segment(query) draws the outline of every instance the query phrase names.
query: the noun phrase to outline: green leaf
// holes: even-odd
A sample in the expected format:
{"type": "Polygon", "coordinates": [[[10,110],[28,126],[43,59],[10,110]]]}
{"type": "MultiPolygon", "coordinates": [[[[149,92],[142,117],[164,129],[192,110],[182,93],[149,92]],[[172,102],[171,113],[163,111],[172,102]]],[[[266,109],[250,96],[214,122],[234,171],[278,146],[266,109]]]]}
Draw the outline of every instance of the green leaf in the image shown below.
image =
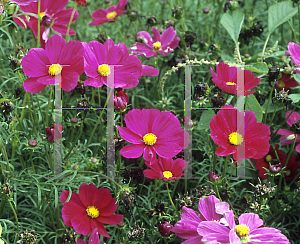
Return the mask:
{"type": "Polygon", "coordinates": [[[210,110],[205,110],[203,111],[198,125],[198,129],[201,130],[209,129],[209,124],[213,116],[215,116],[215,114],[214,110],[208,109],[210,110]]]}
{"type": "Polygon", "coordinates": [[[244,19],[244,13],[241,12],[237,10],[235,10],[231,15],[228,13],[223,14],[222,18],[221,19],[221,23],[226,30],[227,30],[231,37],[234,41],[237,44],[239,36],[244,19]]]}
{"type": "Polygon", "coordinates": [[[260,62],[252,64],[252,66],[251,67],[247,66],[244,68],[253,72],[260,73],[268,73],[269,69],[266,63],[260,62]]]}
{"type": "Polygon", "coordinates": [[[297,73],[293,75],[293,78],[298,82],[300,82],[300,74],[297,73]]]}
{"type": "Polygon", "coordinates": [[[258,123],[262,121],[263,114],[262,109],[256,98],[253,94],[249,95],[248,94],[247,102],[246,106],[245,111],[250,111],[254,112],[258,123]]]}
{"type": "Polygon", "coordinates": [[[297,12],[298,11],[297,8],[293,8],[293,2],[291,1],[283,1],[285,2],[280,2],[271,6],[270,7],[268,11],[268,25],[269,33],[273,32],[275,28],[287,21],[294,16],[297,12]]]}
{"type": "Polygon", "coordinates": [[[290,97],[288,98],[291,98],[293,102],[293,103],[297,103],[300,99],[300,94],[292,94],[288,96],[290,97]]]}

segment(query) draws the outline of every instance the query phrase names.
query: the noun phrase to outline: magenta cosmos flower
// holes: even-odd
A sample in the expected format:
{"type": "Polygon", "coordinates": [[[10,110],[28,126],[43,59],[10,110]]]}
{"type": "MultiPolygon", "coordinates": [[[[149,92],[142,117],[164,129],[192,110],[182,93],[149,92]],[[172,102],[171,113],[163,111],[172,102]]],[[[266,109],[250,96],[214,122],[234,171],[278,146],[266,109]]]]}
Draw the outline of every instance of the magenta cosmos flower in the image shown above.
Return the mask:
{"type": "Polygon", "coordinates": [[[181,178],[184,174],[182,173],[187,165],[187,162],[182,159],[178,158],[175,161],[171,158],[163,158],[159,157],[159,159],[154,159],[151,163],[146,161],[145,164],[152,169],[147,169],[143,171],[145,177],[152,179],[162,179],[166,181],[177,180],[181,178]]]}
{"type": "Polygon", "coordinates": [[[212,195],[210,196],[201,198],[199,201],[198,208],[200,213],[197,213],[193,210],[186,207],[182,207],[181,220],[172,228],[172,232],[173,232],[178,236],[184,239],[188,239],[181,244],[190,244],[201,243],[202,237],[197,231],[199,224],[204,221],[220,221],[223,214],[229,211],[229,204],[225,202],[219,202],[221,201],[212,195]]]}
{"type": "Polygon", "coordinates": [[[212,243],[245,244],[245,243],[252,244],[272,243],[281,244],[290,244],[289,240],[278,230],[274,228],[263,227],[263,221],[259,217],[259,215],[252,213],[248,213],[242,214],[239,218],[239,223],[237,226],[235,223],[234,215],[232,210],[225,213],[225,218],[229,226],[225,226],[215,221],[204,221],[199,224],[197,230],[199,235],[203,236],[202,241],[207,244],[212,243]]]}
{"type": "MultiPolygon", "coordinates": [[[[214,82],[216,86],[220,88],[222,90],[228,93],[237,95],[237,91],[239,88],[237,85],[237,68],[235,67],[230,67],[226,64],[224,62],[218,64],[216,70],[217,70],[217,74],[216,75],[211,67],[211,73],[213,77],[212,81],[214,82]]],[[[259,84],[261,79],[259,78],[255,78],[253,73],[252,72],[248,70],[244,70],[244,87],[240,87],[241,91],[245,91],[244,95],[249,95],[255,93],[255,91],[247,91],[253,88],[259,84]]]]}
{"type": "Polygon", "coordinates": [[[105,9],[99,9],[94,12],[93,12],[91,17],[94,19],[96,19],[87,25],[94,26],[101,25],[101,24],[112,21],[116,21],[116,18],[123,14],[127,12],[126,10],[123,10],[128,1],[129,0],[120,0],[117,6],[110,6],[109,8],[105,9]]]}
{"type": "Polygon", "coordinates": [[[55,76],[61,74],[61,86],[64,91],[71,91],[76,87],[79,75],[83,73],[84,69],[84,60],[83,56],[84,52],[83,47],[80,41],[71,41],[67,43],[62,37],[56,34],[47,41],[45,49],[37,48],[30,49],[27,55],[21,60],[22,67],[25,74],[30,77],[24,81],[24,89],[29,92],[33,93],[37,93],[44,89],[48,85],[55,84],[55,76]]]}
{"type": "Polygon", "coordinates": [[[23,5],[27,5],[33,3],[31,2],[36,2],[39,0],[13,0],[10,2],[18,3],[16,4],[23,5]]]}
{"type": "MultiPolygon", "coordinates": [[[[68,0],[60,0],[58,5],[57,0],[42,0],[40,8],[41,26],[43,28],[51,28],[55,31],[66,36],[67,32],[68,26],[73,10],[72,8],[63,10],[68,5],[68,0]]],[[[20,16],[16,18],[13,18],[16,23],[23,28],[27,28],[18,18],[22,19],[32,30],[36,38],[38,34],[38,22],[37,18],[33,16],[28,16],[30,21],[27,21],[25,16],[20,16]]],[[[28,13],[38,14],[38,3],[34,2],[30,4],[25,6],[20,6],[20,8],[23,12],[28,13]]],[[[76,9],[72,22],[75,22],[78,17],[78,13],[76,9]]],[[[77,33],[70,29],[69,31],[69,35],[74,35],[77,33]]]]}
{"type": "Polygon", "coordinates": [[[151,27],[154,35],[151,37],[149,33],[145,31],[142,31],[137,34],[137,39],[142,38],[143,38],[145,44],[140,43],[138,42],[131,47],[130,46],[130,51],[134,53],[142,53],[138,55],[143,55],[147,57],[147,58],[153,56],[153,54],[156,58],[158,53],[159,53],[165,56],[174,51],[174,50],[178,45],[180,40],[179,36],[175,38],[176,34],[176,32],[172,26],[171,26],[165,30],[161,36],[160,33],[155,27],[151,27]]]}
{"type": "MultiPolygon", "coordinates": [[[[277,134],[284,135],[284,136],[280,138],[281,145],[285,145],[292,144],[295,137],[296,135],[296,142],[300,142],[300,135],[298,134],[296,134],[292,131],[291,131],[284,129],[279,129],[277,134]]],[[[300,122],[300,114],[296,113],[298,112],[293,112],[291,116],[288,118],[287,122],[290,127],[296,127],[300,122]]],[[[300,153],[300,143],[296,146],[295,150],[300,153]]],[[[292,111],[287,111],[285,118],[287,118],[291,112],[292,111]]]]}
{"type": "Polygon", "coordinates": [[[160,112],[159,110],[153,109],[132,109],[125,117],[125,122],[127,127],[117,127],[122,138],[127,141],[134,144],[123,147],[120,151],[121,155],[127,158],[139,158],[144,152],[144,159],[147,161],[152,161],[151,159],[156,158],[156,152],[160,157],[167,158],[172,158],[188,146],[189,140],[189,135],[186,131],[182,129],[179,120],[171,112],[165,111],[160,112]]]}
{"type": "Polygon", "coordinates": [[[87,235],[91,233],[95,228],[99,235],[110,238],[103,225],[104,224],[116,225],[121,222],[124,216],[119,214],[114,214],[118,207],[116,199],[112,198],[110,191],[106,188],[97,188],[93,183],[89,184],[83,183],[79,189],[79,194],[72,192],[71,198],[68,203],[66,201],[69,195],[69,191],[64,190],[60,196],[60,199],[63,204],[62,212],[62,216],[65,225],[74,228],[75,231],[80,234],[87,235]]]}
{"type": "Polygon", "coordinates": [[[231,105],[225,105],[219,112],[218,114],[213,117],[209,125],[212,132],[211,137],[216,144],[220,146],[216,151],[216,155],[221,156],[227,156],[233,154],[233,158],[238,161],[250,158],[259,159],[265,156],[269,151],[270,127],[262,123],[257,123],[257,121],[254,113],[251,111],[240,112],[231,105]],[[244,120],[244,128],[237,128],[237,120],[244,120]],[[238,149],[245,148],[245,152],[243,156],[241,153],[237,153],[238,149]],[[244,130],[244,137],[239,133],[244,130]]]}
{"type": "Polygon", "coordinates": [[[117,65],[114,68],[114,87],[110,88],[122,88],[126,89],[134,87],[140,82],[138,80],[142,75],[157,76],[159,72],[159,70],[146,65],[142,65],[140,61],[137,57],[133,55],[129,55],[126,45],[124,43],[120,43],[117,45],[114,44],[113,40],[107,39],[104,45],[100,43],[92,40],[89,44],[83,43],[85,53],[85,57],[84,66],[85,72],[90,78],[85,81],[84,85],[87,86],[101,87],[103,83],[107,86],[108,75],[111,73],[111,69],[108,65],[117,65]]]}
{"type": "MultiPolygon", "coordinates": [[[[89,238],[89,242],[88,244],[100,244],[100,241],[99,236],[97,230],[97,228],[95,228],[89,238]]],[[[81,239],[78,238],[76,244],[87,244],[87,243],[81,239]]]]}
{"type": "Polygon", "coordinates": [[[283,73],[281,79],[280,77],[279,81],[275,81],[275,88],[280,91],[283,90],[287,92],[291,87],[295,87],[299,86],[299,84],[293,77],[292,79],[290,74],[283,73]]]}

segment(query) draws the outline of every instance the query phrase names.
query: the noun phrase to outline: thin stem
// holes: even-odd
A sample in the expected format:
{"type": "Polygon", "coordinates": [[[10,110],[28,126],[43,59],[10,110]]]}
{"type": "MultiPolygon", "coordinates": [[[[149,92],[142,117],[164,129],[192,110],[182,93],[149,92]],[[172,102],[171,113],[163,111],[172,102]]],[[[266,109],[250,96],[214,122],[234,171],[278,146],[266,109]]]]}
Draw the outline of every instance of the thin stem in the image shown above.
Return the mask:
{"type": "Polygon", "coordinates": [[[215,186],[217,194],[218,197],[221,202],[222,202],[222,200],[219,193],[218,187],[217,183],[215,186]]]}
{"type": "Polygon", "coordinates": [[[87,173],[96,174],[100,176],[104,177],[112,182],[117,186],[122,189],[123,189],[123,187],[115,181],[109,177],[101,173],[89,171],[78,171],[78,173],[87,173]]]}
{"type": "Polygon", "coordinates": [[[41,0],[39,0],[38,3],[38,17],[39,15],[38,20],[38,29],[37,44],[37,48],[39,48],[40,36],[40,21],[41,23],[40,10],[41,0]]]}
{"type": "Polygon", "coordinates": [[[269,123],[269,126],[271,126],[271,124],[275,116],[278,106],[277,104],[276,107],[274,111],[271,119],[269,123]]]}
{"type": "Polygon", "coordinates": [[[50,94],[48,100],[47,108],[46,117],[46,121],[45,126],[48,127],[48,117],[50,105],[52,96],[53,89],[50,87],[50,94]]]}
{"type": "Polygon", "coordinates": [[[267,116],[267,114],[269,106],[271,99],[275,84],[275,82],[274,82],[271,90],[269,96],[265,112],[264,123],[265,124],[266,124],[267,116]]]}
{"type": "Polygon", "coordinates": [[[264,58],[264,55],[267,44],[270,37],[270,34],[272,33],[269,33],[265,42],[263,49],[261,58],[261,62],[263,62],[264,58]]]}
{"type": "Polygon", "coordinates": [[[32,165],[33,173],[36,174],[36,173],[33,161],[32,156],[32,150],[30,150],[30,160],[32,165]]]}
{"type": "Polygon", "coordinates": [[[156,193],[157,183],[158,179],[153,180],[155,181],[153,195],[153,204],[155,207],[156,203],[156,193]]]}
{"type": "Polygon", "coordinates": [[[177,186],[179,182],[179,180],[177,180],[174,185],[173,188],[171,196],[173,198],[176,191],[177,186]]]}
{"type": "Polygon", "coordinates": [[[13,207],[12,203],[10,202],[12,201],[8,201],[11,208],[14,214],[15,219],[17,224],[17,233],[19,236],[19,224],[17,215],[14,208],[13,207]]]}
{"type": "Polygon", "coordinates": [[[225,177],[228,164],[228,162],[229,156],[226,156],[223,170],[222,174],[222,178],[224,178],[225,177]]]}
{"type": "Polygon", "coordinates": [[[75,7],[73,9],[71,17],[69,23],[66,35],[66,42],[68,42],[69,33],[70,29],[70,26],[72,22],[74,16],[77,6],[76,0],[75,2],[75,7]]]}
{"type": "Polygon", "coordinates": [[[124,36],[120,30],[118,26],[118,21],[115,21],[115,24],[119,33],[125,44],[126,44],[126,38],[125,40],[124,36]]]}
{"type": "Polygon", "coordinates": [[[287,21],[292,31],[294,41],[296,42],[297,39],[296,36],[295,30],[291,24],[289,20],[287,21]]]}
{"type": "Polygon", "coordinates": [[[168,185],[168,183],[166,183],[167,192],[168,192],[169,199],[173,207],[176,212],[177,213],[178,213],[177,208],[175,206],[171,197],[168,185]]]}

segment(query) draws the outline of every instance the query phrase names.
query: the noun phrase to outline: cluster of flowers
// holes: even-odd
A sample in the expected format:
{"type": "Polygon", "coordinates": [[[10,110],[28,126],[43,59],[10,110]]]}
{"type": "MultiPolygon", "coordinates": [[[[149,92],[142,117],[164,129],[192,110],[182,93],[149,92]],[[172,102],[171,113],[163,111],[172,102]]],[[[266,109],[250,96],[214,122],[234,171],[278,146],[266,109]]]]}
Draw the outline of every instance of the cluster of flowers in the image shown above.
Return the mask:
{"type": "Polygon", "coordinates": [[[235,222],[235,218],[233,210],[229,210],[229,204],[221,201],[212,195],[199,200],[198,208],[200,213],[197,213],[192,209],[186,207],[182,207],[181,220],[171,229],[175,234],[184,239],[188,239],[183,244],[205,243],[208,244],[215,244],[219,243],[226,244],[257,243],[271,243],[290,244],[289,240],[278,230],[274,228],[264,227],[263,222],[259,217],[259,215],[252,213],[247,213],[241,214],[238,218],[238,226],[235,222]]]}

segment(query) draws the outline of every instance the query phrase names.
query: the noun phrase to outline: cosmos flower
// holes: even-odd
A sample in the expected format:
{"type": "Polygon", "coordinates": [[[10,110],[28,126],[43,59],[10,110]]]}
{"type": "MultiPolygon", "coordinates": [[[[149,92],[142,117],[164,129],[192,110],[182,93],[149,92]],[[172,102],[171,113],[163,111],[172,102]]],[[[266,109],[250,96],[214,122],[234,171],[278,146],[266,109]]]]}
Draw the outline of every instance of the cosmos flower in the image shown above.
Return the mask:
{"type": "MultiPolygon", "coordinates": [[[[88,244],[100,244],[100,241],[99,236],[97,230],[97,228],[96,228],[94,229],[93,230],[93,231],[89,238],[89,242],[88,244]]],[[[76,244],[87,244],[87,243],[81,239],[78,238],[76,244]]]]}
{"type": "Polygon", "coordinates": [[[199,201],[198,208],[200,213],[196,213],[195,211],[184,206],[182,208],[181,220],[175,224],[172,230],[176,235],[184,239],[189,239],[182,243],[184,244],[188,244],[201,243],[202,237],[197,231],[198,226],[201,222],[206,221],[220,221],[222,215],[229,211],[229,204],[225,202],[219,202],[221,201],[212,195],[210,196],[201,198],[199,201]]]}
{"type": "Polygon", "coordinates": [[[110,88],[122,88],[126,89],[134,87],[140,82],[138,80],[142,75],[157,76],[159,72],[159,70],[146,65],[142,65],[140,61],[137,57],[133,55],[129,55],[126,45],[124,43],[120,43],[117,45],[114,44],[113,40],[107,39],[104,45],[100,43],[92,40],[89,44],[83,43],[85,54],[84,68],[87,75],[90,78],[85,81],[84,85],[87,86],[101,87],[104,83],[107,87],[107,76],[111,73],[111,69],[108,65],[117,65],[114,68],[114,87],[110,88]]]}
{"type": "Polygon", "coordinates": [[[113,5],[106,9],[99,9],[93,12],[91,17],[94,19],[96,19],[87,25],[94,26],[95,26],[103,24],[107,22],[114,21],[116,21],[116,18],[123,14],[127,12],[126,10],[123,10],[128,1],[129,0],[120,0],[117,6],[113,5]]]}
{"type": "Polygon", "coordinates": [[[291,87],[295,87],[299,86],[299,84],[293,77],[292,79],[290,74],[283,73],[281,79],[280,77],[279,81],[275,81],[275,88],[279,91],[283,90],[287,92],[291,87]]]}
{"type": "Polygon", "coordinates": [[[166,181],[176,180],[181,179],[179,178],[185,174],[182,173],[187,165],[187,162],[182,159],[178,158],[175,161],[171,158],[163,158],[159,157],[159,159],[154,159],[152,163],[146,161],[145,164],[152,169],[147,169],[143,171],[145,177],[152,179],[162,179],[166,181]]]}
{"type": "Polygon", "coordinates": [[[55,142],[60,138],[61,138],[62,135],[62,131],[64,130],[64,128],[62,125],[58,125],[54,124],[49,127],[45,128],[46,132],[46,139],[50,142],[55,142]],[[59,133],[61,133],[56,135],[55,131],[57,130],[59,133]]]}
{"type": "Polygon", "coordinates": [[[44,89],[48,85],[55,84],[55,76],[61,73],[61,86],[64,91],[71,91],[76,87],[79,75],[83,73],[84,69],[84,60],[83,56],[84,52],[82,45],[80,41],[71,41],[67,43],[62,37],[56,34],[47,41],[45,49],[37,48],[30,49],[27,55],[23,58],[21,63],[25,74],[30,77],[24,81],[24,89],[29,92],[33,93],[37,93],[44,89]]]}
{"type": "MultiPolygon", "coordinates": [[[[296,134],[292,131],[291,131],[284,129],[279,129],[277,134],[284,135],[284,136],[280,138],[281,145],[287,145],[293,143],[293,141],[296,135],[296,142],[300,142],[300,135],[298,134],[296,134]]],[[[291,116],[288,118],[287,122],[290,127],[293,127],[294,123],[295,125],[300,123],[300,114],[296,113],[298,112],[293,112],[291,116]]],[[[296,146],[295,150],[300,153],[300,143],[296,146]]],[[[291,112],[292,111],[287,111],[285,118],[287,118],[291,112]]]]}
{"type": "Polygon", "coordinates": [[[165,56],[174,51],[174,50],[178,45],[180,40],[179,36],[175,38],[176,34],[176,32],[172,26],[171,26],[165,30],[161,36],[160,33],[155,27],[152,27],[153,34],[152,38],[149,33],[145,31],[142,31],[137,34],[137,39],[142,38],[143,38],[145,44],[140,43],[138,42],[131,47],[130,46],[130,51],[134,53],[142,53],[138,55],[143,55],[147,57],[147,58],[153,56],[153,54],[156,58],[158,53],[159,53],[165,56]]]}
{"type": "Polygon", "coordinates": [[[153,109],[134,109],[129,111],[125,117],[125,122],[127,127],[117,127],[122,138],[133,144],[123,147],[120,151],[121,155],[127,158],[139,158],[144,152],[144,159],[147,161],[152,161],[151,159],[156,158],[156,152],[160,157],[167,158],[172,158],[188,146],[189,140],[189,135],[186,131],[182,129],[179,120],[171,112],[165,111],[160,112],[159,110],[153,109]]]}
{"type": "MultiPolygon", "coordinates": [[[[216,75],[211,67],[211,73],[213,77],[212,81],[222,90],[228,93],[237,95],[238,86],[237,85],[237,68],[235,67],[230,67],[226,64],[224,62],[218,64],[216,69],[217,73],[216,75]]],[[[249,95],[255,93],[255,91],[247,91],[253,88],[259,84],[261,79],[259,78],[255,78],[253,73],[252,72],[248,70],[244,70],[244,90],[243,87],[239,88],[245,91],[245,95],[249,95]]]]}
{"type": "Polygon", "coordinates": [[[251,111],[240,112],[231,105],[225,105],[218,114],[213,117],[211,121],[209,126],[212,132],[211,137],[216,144],[220,146],[216,151],[216,155],[221,156],[227,156],[233,154],[234,160],[238,161],[250,158],[259,159],[263,157],[268,153],[270,145],[269,146],[270,134],[270,127],[262,123],[257,123],[257,121],[254,113],[251,111]],[[244,128],[237,128],[237,120],[244,120],[244,128]],[[245,147],[245,152],[243,156],[236,151],[240,149],[245,147]],[[238,132],[244,131],[244,137],[238,132]]]}
{"type": "MultiPolygon", "coordinates": [[[[59,33],[66,36],[69,23],[73,10],[74,9],[63,9],[68,5],[68,0],[60,0],[58,5],[57,0],[42,0],[40,8],[41,26],[44,29],[41,29],[41,34],[46,28],[50,28],[59,33]]],[[[21,18],[32,30],[36,38],[38,34],[38,21],[36,17],[32,16],[28,16],[29,22],[23,14],[17,18],[13,17],[14,21],[20,26],[24,28],[27,28],[18,18],[21,18]]],[[[32,13],[38,15],[38,5],[37,1],[25,6],[20,6],[21,10],[26,13],[32,13]]],[[[78,13],[76,9],[72,22],[75,22],[78,17],[78,13]]],[[[76,32],[70,29],[69,31],[69,35],[75,35],[76,32]]]]}
{"type": "Polygon", "coordinates": [[[261,220],[257,214],[251,213],[245,213],[239,216],[239,224],[236,226],[234,217],[233,210],[225,213],[225,218],[229,226],[225,226],[218,222],[214,221],[205,221],[201,222],[198,226],[197,231],[199,235],[203,236],[202,242],[207,243],[219,243],[238,244],[271,243],[290,244],[287,238],[278,230],[274,228],[263,227],[263,220],[261,220]]]}
{"type": "Polygon", "coordinates": [[[77,4],[80,5],[86,6],[87,4],[86,0],[73,0],[71,1],[76,1],[77,4]]]}
{"type": "Polygon", "coordinates": [[[63,204],[62,213],[62,217],[65,225],[74,228],[75,231],[80,234],[87,235],[96,230],[99,234],[104,236],[110,238],[110,237],[104,227],[103,224],[115,225],[121,222],[124,216],[119,214],[114,214],[116,211],[118,206],[116,202],[118,201],[112,197],[109,189],[105,188],[97,188],[93,183],[89,184],[83,183],[79,189],[79,194],[72,192],[71,198],[68,203],[66,201],[69,195],[69,191],[64,190],[60,196],[60,199],[63,204]]]}
{"type": "Polygon", "coordinates": [[[37,2],[39,0],[12,0],[10,1],[20,5],[26,5],[30,4],[34,2],[37,2]]]}

